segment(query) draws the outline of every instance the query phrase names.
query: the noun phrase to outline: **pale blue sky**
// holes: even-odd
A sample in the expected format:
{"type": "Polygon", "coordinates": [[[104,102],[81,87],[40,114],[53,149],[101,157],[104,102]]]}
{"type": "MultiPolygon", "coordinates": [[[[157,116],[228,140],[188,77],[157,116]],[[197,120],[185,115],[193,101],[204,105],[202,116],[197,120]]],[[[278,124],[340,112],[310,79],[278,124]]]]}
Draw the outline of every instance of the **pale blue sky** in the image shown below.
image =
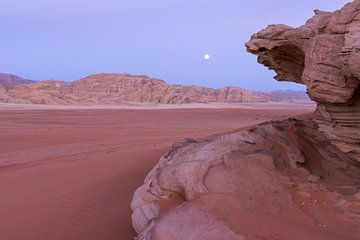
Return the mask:
{"type": "Polygon", "coordinates": [[[274,74],[256,62],[256,58],[245,51],[244,44],[251,35],[271,23],[283,23],[293,26],[298,26],[313,15],[313,9],[336,10],[349,1],[341,0],[304,0],[300,1],[278,0],[254,0],[250,1],[230,0],[0,0],[0,72],[11,73],[30,79],[40,80],[44,79],[75,80],[87,75],[101,72],[143,74],[163,79],[170,83],[203,85],[213,87],[233,85],[255,90],[267,91],[277,89],[304,89],[299,85],[275,82],[272,78],[274,74]],[[205,61],[203,57],[205,53],[211,54],[211,60],[205,61]]]}

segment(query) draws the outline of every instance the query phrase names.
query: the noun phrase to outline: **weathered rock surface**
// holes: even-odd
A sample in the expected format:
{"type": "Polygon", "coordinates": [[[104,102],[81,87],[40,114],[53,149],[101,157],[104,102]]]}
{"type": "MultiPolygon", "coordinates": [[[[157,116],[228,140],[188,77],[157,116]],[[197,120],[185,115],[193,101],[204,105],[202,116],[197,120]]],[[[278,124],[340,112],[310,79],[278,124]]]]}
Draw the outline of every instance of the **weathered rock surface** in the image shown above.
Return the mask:
{"type": "Polygon", "coordinates": [[[95,74],[71,83],[67,83],[60,81],[49,80],[30,84],[23,84],[18,86],[14,89],[8,90],[5,97],[3,93],[0,99],[6,99],[5,102],[45,104],[118,104],[126,102],[139,102],[169,104],[198,103],[203,103],[220,102],[224,103],[235,102],[267,102],[269,98],[260,93],[255,93],[236,87],[228,87],[220,89],[215,89],[197,86],[192,86],[170,85],[162,80],[152,78],[145,76],[122,74],[95,74]]]}
{"type": "Polygon", "coordinates": [[[360,97],[359,89],[360,79],[360,0],[355,0],[339,11],[328,13],[316,11],[316,16],[311,19],[302,27],[294,28],[283,25],[271,25],[253,36],[247,47],[248,51],[257,55],[259,62],[276,71],[276,79],[296,82],[306,84],[310,97],[318,103],[315,120],[299,120],[291,119],[287,121],[269,122],[250,128],[200,141],[190,139],[174,145],[173,149],[162,157],[159,162],[147,176],[142,186],[135,193],[131,204],[133,227],[139,233],[138,240],[189,239],[232,239],[236,240],[283,239],[305,240],[309,239],[326,240],[351,240],[360,239],[360,97]]]}
{"type": "Polygon", "coordinates": [[[18,86],[14,89],[8,90],[7,94],[12,98],[7,102],[13,102],[17,103],[22,102],[22,103],[45,104],[63,104],[70,103],[71,99],[67,97],[70,92],[71,88],[63,81],[46,80],[30,84],[23,84],[18,86]]]}
{"type": "Polygon", "coordinates": [[[317,118],[320,128],[329,138],[335,144],[344,151],[350,154],[360,162],[360,1],[356,0],[346,5],[343,9],[333,13],[316,10],[316,15],[308,21],[305,25],[298,28],[294,28],[284,25],[270,25],[265,29],[253,35],[251,39],[247,44],[247,50],[252,53],[258,55],[258,61],[276,72],[275,79],[306,84],[310,97],[318,103],[317,118]]]}
{"type": "Polygon", "coordinates": [[[143,185],[135,193],[131,206],[133,210],[133,225],[141,240],[184,239],[246,239],[250,240],[261,239],[327,239],[360,239],[360,194],[358,193],[360,184],[360,166],[327,140],[325,136],[318,132],[316,124],[311,121],[290,120],[285,122],[269,122],[253,128],[224,135],[198,142],[190,139],[174,145],[173,149],[167,153],[147,176],[143,185]]]}
{"type": "Polygon", "coordinates": [[[24,84],[34,83],[34,81],[21,78],[17,76],[9,74],[0,73],[0,86],[2,86],[7,89],[12,89],[16,87],[17,85],[24,84]]]}

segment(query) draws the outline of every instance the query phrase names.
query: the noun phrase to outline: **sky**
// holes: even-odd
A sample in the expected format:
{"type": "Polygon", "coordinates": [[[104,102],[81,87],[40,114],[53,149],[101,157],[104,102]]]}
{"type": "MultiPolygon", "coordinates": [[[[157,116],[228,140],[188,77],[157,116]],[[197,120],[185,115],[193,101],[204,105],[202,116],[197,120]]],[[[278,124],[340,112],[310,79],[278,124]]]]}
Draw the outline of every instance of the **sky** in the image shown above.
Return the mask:
{"type": "Polygon", "coordinates": [[[233,0],[0,0],[0,72],[13,74],[29,79],[37,80],[52,79],[70,81],[95,73],[118,73],[141,74],[162,79],[172,84],[198,85],[211,87],[238,86],[251,90],[264,91],[282,89],[305,90],[304,86],[292,83],[278,82],[273,79],[274,73],[256,62],[256,57],[246,52],[244,45],[250,38],[250,36],[270,24],[282,23],[295,27],[302,25],[313,13],[314,9],[334,11],[350,1],[342,0],[304,0],[300,1],[278,0],[253,0],[249,1],[233,0]],[[204,59],[204,54],[209,54],[211,59],[204,59]]]}

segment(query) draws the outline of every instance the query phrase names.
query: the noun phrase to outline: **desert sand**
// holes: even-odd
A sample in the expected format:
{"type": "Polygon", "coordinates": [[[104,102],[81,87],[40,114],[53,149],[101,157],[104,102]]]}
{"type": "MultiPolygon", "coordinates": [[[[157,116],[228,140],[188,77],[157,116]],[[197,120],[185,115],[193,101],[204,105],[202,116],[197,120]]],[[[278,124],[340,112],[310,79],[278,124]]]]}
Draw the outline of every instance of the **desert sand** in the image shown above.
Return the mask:
{"type": "Polygon", "coordinates": [[[123,109],[119,108],[107,109],[86,107],[46,106],[38,107],[31,105],[0,105],[0,116],[0,239],[13,240],[51,240],[132,239],[136,236],[131,223],[130,201],[136,188],[141,185],[146,175],[175,142],[188,138],[202,139],[208,136],[233,131],[269,120],[281,120],[292,116],[313,112],[313,105],[295,106],[282,104],[265,109],[265,105],[246,105],[233,108],[196,108],[161,109],[141,107],[143,109],[123,109]]]}

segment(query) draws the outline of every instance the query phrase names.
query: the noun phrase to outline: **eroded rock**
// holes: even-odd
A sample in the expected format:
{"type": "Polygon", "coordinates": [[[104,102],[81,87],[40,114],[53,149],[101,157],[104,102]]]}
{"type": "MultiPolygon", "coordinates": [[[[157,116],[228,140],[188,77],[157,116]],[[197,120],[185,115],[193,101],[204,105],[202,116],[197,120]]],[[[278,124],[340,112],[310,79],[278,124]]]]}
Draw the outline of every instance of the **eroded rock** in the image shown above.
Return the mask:
{"type": "Polygon", "coordinates": [[[133,213],[132,217],[135,230],[139,233],[139,240],[150,239],[258,239],[264,237],[279,239],[307,239],[311,236],[315,239],[356,239],[360,237],[360,196],[358,192],[360,184],[360,166],[327,140],[326,136],[318,132],[315,122],[309,121],[290,120],[283,122],[269,122],[256,127],[198,142],[191,140],[176,144],[170,152],[166,154],[148,175],[143,185],[135,192],[132,204],[133,213]]]}
{"type": "Polygon", "coordinates": [[[282,81],[289,81],[306,84],[309,96],[318,103],[317,112],[317,121],[322,132],[336,145],[355,159],[360,162],[360,1],[356,0],[346,5],[343,9],[333,13],[316,10],[316,15],[303,26],[295,28],[284,25],[270,25],[263,30],[253,35],[251,39],[246,45],[248,51],[258,56],[258,62],[274,70],[276,74],[275,79],[282,81]]]}
{"type": "Polygon", "coordinates": [[[134,229],[139,233],[138,240],[189,239],[245,239],[250,240],[269,239],[280,240],[284,239],[351,240],[360,239],[360,107],[359,85],[360,81],[360,60],[359,56],[360,46],[360,0],[356,0],[334,13],[315,11],[316,15],[300,28],[293,28],[283,25],[272,25],[252,36],[252,40],[247,44],[248,51],[257,55],[259,62],[276,71],[276,79],[306,84],[310,97],[317,102],[316,121],[290,119],[286,121],[269,122],[250,128],[200,141],[190,139],[174,145],[173,149],[163,157],[146,178],[143,185],[135,192],[131,206],[133,213],[132,218],[134,229]]]}
{"type": "Polygon", "coordinates": [[[163,104],[205,103],[219,102],[222,103],[247,102],[266,102],[270,99],[263,94],[248,91],[238,87],[228,87],[220,89],[215,89],[198,86],[169,85],[165,81],[140,75],[118,74],[94,74],[71,83],[52,80],[41,81],[31,84],[26,84],[18,85],[13,89],[7,91],[7,98],[0,98],[0,101],[5,102],[16,103],[20,102],[38,104],[118,104],[132,102],[163,104]]]}

